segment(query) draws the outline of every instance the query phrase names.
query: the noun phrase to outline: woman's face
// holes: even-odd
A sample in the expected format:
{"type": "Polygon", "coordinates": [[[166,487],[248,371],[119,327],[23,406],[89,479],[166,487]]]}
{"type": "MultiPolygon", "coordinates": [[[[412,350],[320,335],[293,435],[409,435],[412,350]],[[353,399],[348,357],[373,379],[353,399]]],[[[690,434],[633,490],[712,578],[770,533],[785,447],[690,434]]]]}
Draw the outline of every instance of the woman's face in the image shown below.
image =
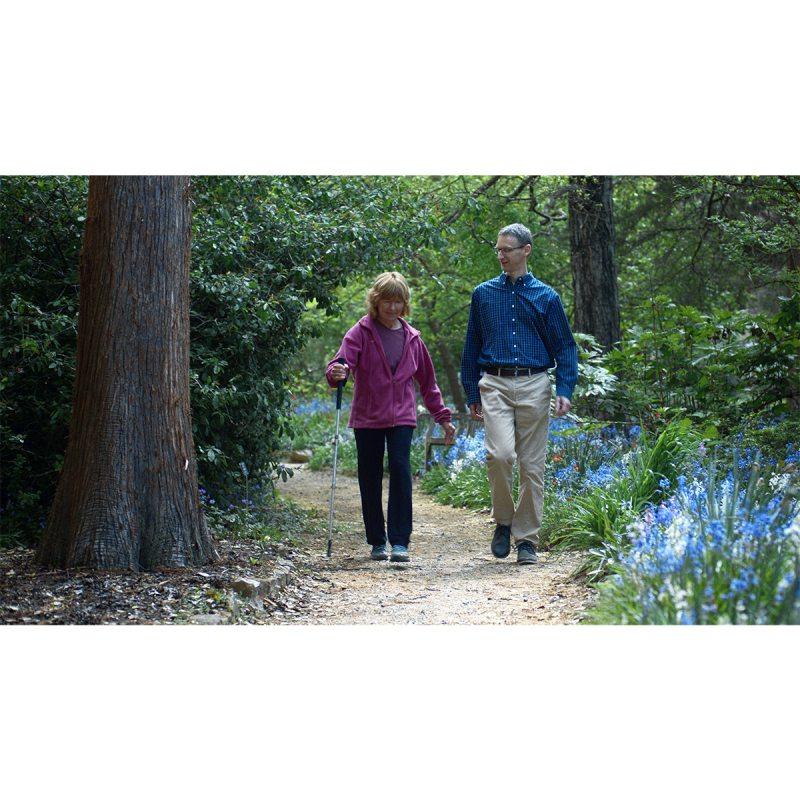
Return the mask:
{"type": "Polygon", "coordinates": [[[403,298],[381,298],[378,302],[378,321],[386,327],[390,328],[396,327],[398,320],[402,315],[405,304],[403,298]]]}

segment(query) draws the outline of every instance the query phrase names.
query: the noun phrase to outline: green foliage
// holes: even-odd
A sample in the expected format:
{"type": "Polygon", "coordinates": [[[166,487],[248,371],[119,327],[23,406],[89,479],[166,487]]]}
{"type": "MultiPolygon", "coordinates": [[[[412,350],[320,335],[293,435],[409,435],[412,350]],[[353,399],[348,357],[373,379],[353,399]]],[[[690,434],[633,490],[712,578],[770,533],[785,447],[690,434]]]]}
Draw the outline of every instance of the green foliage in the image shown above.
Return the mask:
{"type": "MultiPolygon", "coordinates": [[[[315,451],[323,446],[330,445],[334,437],[335,429],[336,411],[323,409],[313,411],[309,413],[299,413],[295,407],[294,412],[287,422],[287,437],[282,443],[282,449],[292,449],[297,450],[310,449],[315,451]]],[[[340,429],[340,439],[344,440],[352,438],[352,433],[345,427],[349,410],[344,407],[341,412],[340,429]]]]}
{"type": "MultiPolygon", "coordinates": [[[[439,466],[433,468],[424,475],[421,481],[421,488],[427,493],[432,495],[437,502],[456,507],[465,507],[476,510],[487,510],[492,506],[490,486],[487,477],[485,464],[473,464],[463,468],[456,475],[450,474],[446,468],[439,466]]],[[[518,490],[518,478],[514,483],[518,490]]]]}
{"type": "Polygon", "coordinates": [[[765,460],[781,463],[787,457],[787,444],[792,443],[800,443],[800,414],[777,419],[773,424],[761,424],[756,427],[751,427],[746,421],[740,432],[741,436],[736,443],[741,447],[755,449],[761,452],[765,460]]]}
{"type": "Polygon", "coordinates": [[[43,526],[65,451],[71,402],[77,332],[77,268],[85,210],[87,179],[58,177],[24,178],[0,178],[0,329],[0,361],[0,546],[24,542],[36,536],[43,526]]]}
{"type": "MultiPolygon", "coordinates": [[[[351,437],[340,439],[337,455],[337,471],[343,474],[357,475],[357,456],[355,440],[351,437]]],[[[309,463],[310,469],[315,470],[332,469],[333,455],[333,447],[332,443],[333,435],[332,431],[328,442],[314,448],[312,457],[309,463]]]]}
{"type": "Polygon", "coordinates": [[[578,382],[572,399],[573,405],[582,409],[582,416],[593,416],[609,405],[608,398],[616,393],[618,378],[607,368],[605,354],[596,339],[590,335],[576,332],[574,338],[578,347],[578,361],[579,373],[578,382]]]}
{"type": "Polygon", "coordinates": [[[301,533],[307,530],[311,523],[309,514],[291,501],[277,496],[272,488],[258,490],[253,497],[245,497],[237,504],[220,505],[204,491],[202,498],[203,509],[209,524],[218,537],[228,539],[247,539],[265,543],[279,541],[294,542],[301,533]]]}
{"type": "Polygon", "coordinates": [[[651,424],[662,418],[686,415],[705,426],[708,435],[729,431],[749,417],[795,409],[800,395],[800,320],[794,310],[796,299],[785,300],[778,315],[755,315],[741,311],[720,311],[714,316],[701,313],[695,309],[674,304],[666,297],[658,296],[649,303],[652,319],[650,327],[633,326],[620,348],[607,355],[603,365],[617,376],[616,390],[607,395],[602,405],[608,413],[629,415],[651,424]]]}
{"type": "Polygon", "coordinates": [[[615,224],[622,316],[629,324],[650,325],[649,299],[657,295],[667,295],[678,305],[691,306],[706,314],[716,310],[750,307],[765,313],[775,313],[777,296],[788,291],[787,282],[797,270],[797,253],[800,246],[800,226],[798,222],[800,191],[797,179],[790,176],[634,176],[615,179],[614,192],[615,224]]]}

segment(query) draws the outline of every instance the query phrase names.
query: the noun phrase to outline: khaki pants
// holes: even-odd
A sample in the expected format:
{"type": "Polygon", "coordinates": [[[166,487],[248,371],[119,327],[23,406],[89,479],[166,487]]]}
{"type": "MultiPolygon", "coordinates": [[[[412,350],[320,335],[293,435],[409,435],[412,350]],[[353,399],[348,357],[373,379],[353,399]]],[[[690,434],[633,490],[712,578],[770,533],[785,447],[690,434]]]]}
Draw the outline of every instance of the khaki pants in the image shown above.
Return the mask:
{"type": "Polygon", "coordinates": [[[543,372],[530,376],[506,377],[484,374],[479,382],[482,410],[484,415],[488,478],[490,482],[493,508],[492,513],[497,524],[510,525],[516,544],[525,539],[537,545],[542,517],[544,474],[552,390],[548,374],[543,372]],[[519,463],[520,489],[518,502],[515,507],[512,491],[512,470],[515,459],[519,463]]]}

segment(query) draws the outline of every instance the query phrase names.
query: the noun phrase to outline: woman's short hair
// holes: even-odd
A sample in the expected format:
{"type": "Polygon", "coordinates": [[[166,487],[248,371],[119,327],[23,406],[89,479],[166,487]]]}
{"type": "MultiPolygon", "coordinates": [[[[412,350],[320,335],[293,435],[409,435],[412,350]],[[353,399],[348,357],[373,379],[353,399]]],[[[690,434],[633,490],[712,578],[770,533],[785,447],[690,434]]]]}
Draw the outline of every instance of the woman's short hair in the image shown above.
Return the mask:
{"type": "Polygon", "coordinates": [[[375,280],[368,292],[366,303],[368,312],[373,319],[378,318],[378,305],[381,300],[396,299],[403,300],[404,304],[401,316],[405,317],[410,314],[410,292],[407,282],[400,273],[393,271],[381,273],[375,280]]]}

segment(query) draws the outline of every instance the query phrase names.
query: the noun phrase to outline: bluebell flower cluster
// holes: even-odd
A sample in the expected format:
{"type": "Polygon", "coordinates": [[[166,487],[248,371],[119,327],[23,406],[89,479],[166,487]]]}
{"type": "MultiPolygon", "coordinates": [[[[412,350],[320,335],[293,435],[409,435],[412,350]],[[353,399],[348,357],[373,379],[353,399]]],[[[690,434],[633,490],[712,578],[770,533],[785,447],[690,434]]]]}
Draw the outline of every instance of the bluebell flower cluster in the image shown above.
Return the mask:
{"type": "Polygon", "coordinates": [[[796,573],[800,551],[800,505],[787,494],[775,493],[756,452],[734,457],[735,468],[718,480],[712,470],[704,475],[680,476],[675,493],[667,500],[651,508],[629,529],[629,542],[617,555],[618,566],[613,584],[635,588],[640,617],[626,620],[644,623],[661,622],[681,624],[797,622],[800,605],[800,576],[796,573]]]}
{"type": "Polygon", "coordinates": [[[208,506],[212,506],[217,505],[215,501],[210,495],[204,487],[200,486],[199,491],[200,501],[202,505],[208,506]]]}
{"type": "Polygon", "coordinates": [[[294,407],[294,413],[297,415],[306,416],[319,413],[326,413],[335,411],[335,402],[331,399],[324,399],[316,398],[309,401],[301,402],[294,407]]]}
{"type": "Polygon", "coordinates": [[[486,457],[485,440],[485,431],[481,428],[476,431],[474,436],[469,437],[464,434],[459,435],[451,447],[435,451],[433,455],[434,463],[442,464],[446,467],[451,478],[455,477],[460,471],[466,467],[485,464],[486,457]]]}
{"type": "Polygon", "coordinates": [[[550,426],[546,482],[559,499],[564,500],[588,488],[606,487],[627,470],[627,458],[632,449],[637,447],[642,431],[639,425],[626,426],[613,424],[585,429],[578,427],[574,422],[564,419],[553,419],[550,426]]]}
{"type": "MultiPolygon", "coordinates": [[[[563,418],[555,418],[550,421],[546,475],[546,484],[562,501],[587,488],[607,486],[627,469],[626,456],[637,444],[642,432],[638,425],[579,426],[574,421],[563,418]]],[[[448,480],[455,481],[463,469],[485,465],[486,459],[484,429],[479,429],[473,437],[459,436],[452,447],[433,451],[433,462],[447,468],[448,480]]]]}

